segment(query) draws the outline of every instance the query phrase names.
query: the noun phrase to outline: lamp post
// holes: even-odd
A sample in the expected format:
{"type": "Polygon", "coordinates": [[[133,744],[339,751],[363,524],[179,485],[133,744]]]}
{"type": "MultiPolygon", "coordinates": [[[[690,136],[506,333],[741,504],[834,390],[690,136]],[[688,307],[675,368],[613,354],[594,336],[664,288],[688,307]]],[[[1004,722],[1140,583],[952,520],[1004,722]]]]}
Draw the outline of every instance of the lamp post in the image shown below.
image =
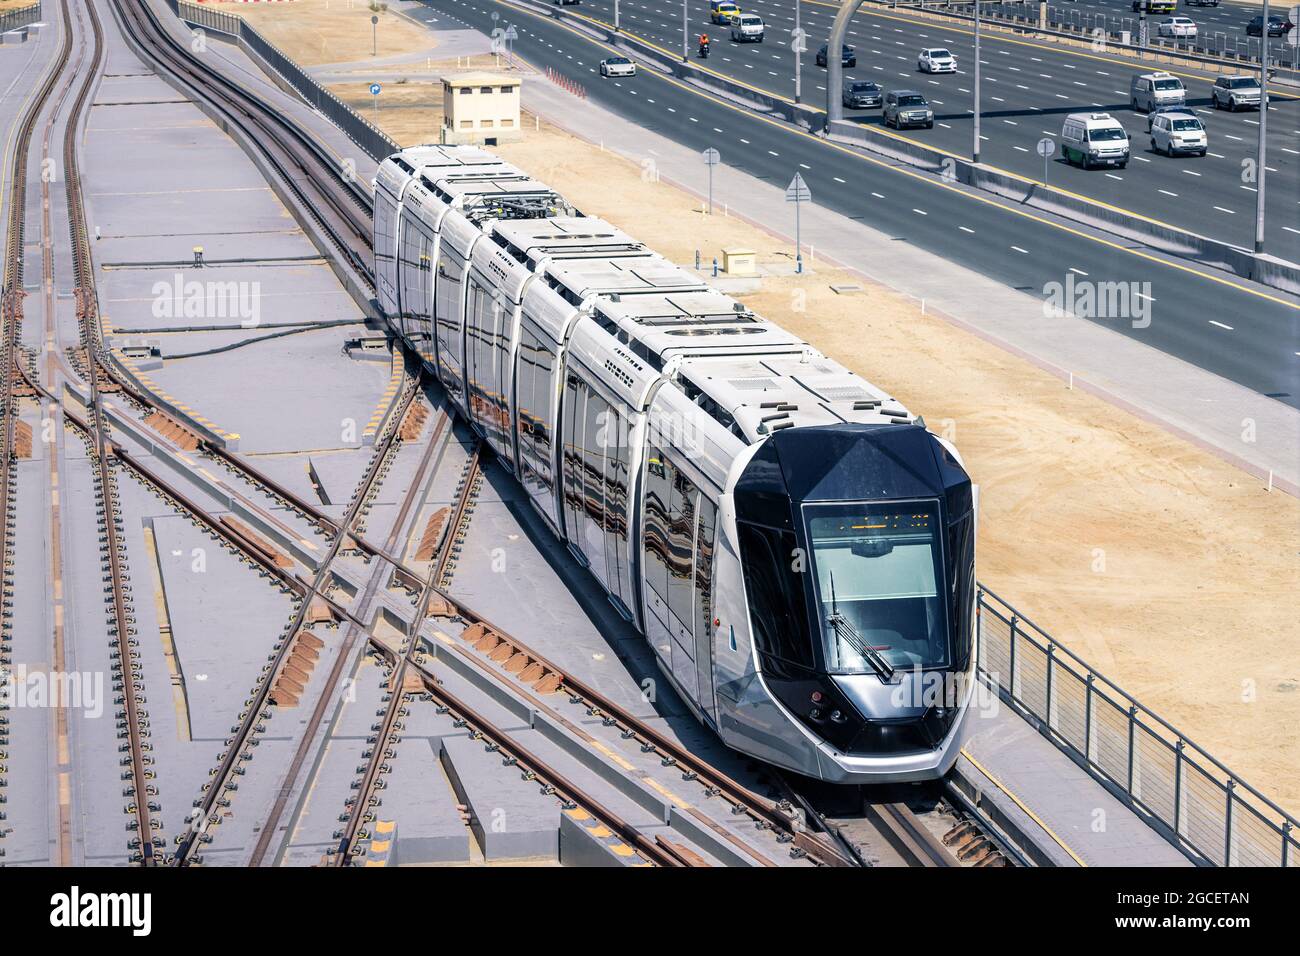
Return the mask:
{"type": "Polygon", "coordinates": [[[975,165],[980,163],[981,133],[981,33],[980,27],[981,21],[980,0],[975,0],[974,39],[974,80],[973,87],[974,109],[973,139],[972,158],[975,165]]]}
{"type": "Polygon", "coordinates": [[[1264,0],[1262,14],[1260,70],[1260,83],[1261,91],[1257,146],[1257,183],[1254,252],[1258,255],[1264,253],[1265,243],[1264,233],[1265,215],[1265,191],[1267,170],[1266,163],[1266,139],[1268,104],[1269,52],[1268,37],[1269,15],[1269,0],[1264,0]]]}

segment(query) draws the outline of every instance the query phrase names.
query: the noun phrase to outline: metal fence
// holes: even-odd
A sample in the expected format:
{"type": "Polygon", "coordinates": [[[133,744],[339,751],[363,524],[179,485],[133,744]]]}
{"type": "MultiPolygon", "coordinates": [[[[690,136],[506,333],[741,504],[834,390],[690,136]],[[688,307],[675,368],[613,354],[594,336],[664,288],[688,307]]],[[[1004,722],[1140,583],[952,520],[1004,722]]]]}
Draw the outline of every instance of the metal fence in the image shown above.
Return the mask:
{"type": "Polygon", "coordinates": [[[41,20],[42,16],[42,2],[37,2],[30,6],[8,11],[0,15],[0,33],[8,32],[41,20]]]}
{"type": "MultiPolygon", "coordinates": [[[[1129,43],[1135,46],[1139,43],[1140,22],[1138,17],[1081,11],[1067,7],[1048,5],[1045,19],[1040,19],[1038,4],[1014,1],[991,3],[981,2],[981,15],[991,24],[1003,23],[1026,27],[1040,26],[1046,30],[1078,35],[1087,39],[1100,38],[1112,45],[1120,46],[1126,33],[1129,43]]],[[[1193,38],[1163,38],[1158,36],[1159,15],[1147,17],[1148,39],[1144,49],[1152,55],[1175,56],[1181,54],[1218,58],[1243,67],[1258,66],[1263,39],[1224,31],[1206,31],[1193,38]]],[[[966,0],[877,0],[939,14],[954,13],[969,17],[973,16],[973,4],[966,0]]],[[[1300,70],[1300,48],[1291,46],[1282,39],[1269,39],[1270,63],[1274,69],[1300,70]]]]}
{"type": "Polygon", "coordinates": [[[213,10],[180,0],[168,0],[168,5],[179,18],[195,27],[226,34],[236,39],[247,54],[280,78],[309,104],[337,126],[372,159],[379,161],[399,150],[399,145],[313,78],[238,15],[213,10]]]}
{"type": "Polygon", "coordinates": [[[997,595],[981,586],[978,597],[977,657],[980,674],[998,690],[1001,698],[1029,717],[1039,730],[1098,778],[1164,836],[1201,864],[1216,866],[1300,866],[1300,823],[1181,733],[1054,640],[997,595]]]}

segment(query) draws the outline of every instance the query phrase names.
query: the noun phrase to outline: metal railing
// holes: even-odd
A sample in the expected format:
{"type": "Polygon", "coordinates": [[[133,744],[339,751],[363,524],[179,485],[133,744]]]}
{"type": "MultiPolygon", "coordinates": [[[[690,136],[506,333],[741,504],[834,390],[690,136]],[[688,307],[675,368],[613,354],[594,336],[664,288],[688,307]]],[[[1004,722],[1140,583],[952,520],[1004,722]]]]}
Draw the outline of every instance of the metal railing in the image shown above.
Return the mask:
{"type": "MultiPolygon", "coordinates": [[[[1126,33],[1131,52],[1138,52],[1140,22],[1138,18],[1082,11],[1048,4],[1045,19],[1040,19],[1038,4],[1009,0],[1005,3],[987,1],[980,4],[982,16],[990,25],[1005,24],[1029,30],[1039,27],[1042,33],[1074,34],[1082,40],[1100,39],[1115,49],[1125,48],[1122,39],[1126,33]]],[[[1148,41],[1141,50],[1150,55],[1214,58],[1242,68],[1258,65],[1263,39],[1221,31],[1199,33],[1195,39],[1163,38],[1157,35],[1160,16],[1147,17],[1148,41]]],[[[940,15],[958,15],[966,19],[974,16],[971,0],[875,0],[876,3],[940,15]]],[[[1281,39],[1269,39],[1270,62],[1275,69],[1300,70],[1300,48],[1291,46],[1281,39]]]]}
{"type": "Polygon", "coordinates": [[[1300,866],[1300,823],[1184,735],[1064,647],[997,595],[980,585],[978,596],[977,660],[980,676],[997,689],[1001,698],[1031,720],[1044,735],[1105,784],[1118,798],[1145,817],[1149,824],[1198,863],[1215,866],[1300,866]]]}
{"type": "Polygon", "coordinates": [[[0,33],[8,32],[41,20],[42,16],[42,4],[38,1],[33,5],[8,11],[0,15],[0,33]]]}
{"type": "Polygon", "coordinates": [[[183,0],[167,0],[169,6],[178,18],[194,27],[225,34],[235,39],[248,55],[262,64],[268,72],[275,74],[302,97],[306,102],[332,122],[371,158],[380,161],[401,148],[397,143],[318,82],[238,15],[209,9],[183,0]]]}

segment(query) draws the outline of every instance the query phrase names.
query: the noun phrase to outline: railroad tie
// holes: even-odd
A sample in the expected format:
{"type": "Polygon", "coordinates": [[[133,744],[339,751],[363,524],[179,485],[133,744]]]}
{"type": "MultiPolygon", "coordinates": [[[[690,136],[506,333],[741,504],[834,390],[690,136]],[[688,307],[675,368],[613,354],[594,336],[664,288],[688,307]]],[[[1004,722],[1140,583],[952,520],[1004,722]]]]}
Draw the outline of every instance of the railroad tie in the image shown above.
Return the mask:
{"type": "Polygon", "coordinates": [[[294,638],[285,664],[280,671],[270,694],[270,702],[276,706],[286,708],[298,706],[315,665],[320,657],[323,641],[315,635],[305,630],[300,630],[294,638]]]}
{"type": "Polygon", "coordinates": [[[15,424],[13,454],[16,459],[30,459],[33,455],[33,434],[30,424],[19,419],[15,424]]]}
{"type": "Polygon", "coordinates": [[[156,409],[143,420],[150,427],[173,444],[185,451],[195,451],[200,443],[200,436],[170,416],[156,409]]]}
{"type": "Polygon", "coordinates": [[[411,405],[399,428],[399,439],[404,442],[412,442],[418,440],[422,432],[429,413],[428,408],[423,402],[415,401],[411,405]]]}
{"type": "Polygon", "coordinates": [[[277,549],[268,541],[255,533],[247,525],[228,515],[223,515],[220,520],[222,524],[234,533],[250,549],[256,552],[263,558],[283,570],[293,569],[293,560],[277,549]]]}
{"type": "Polygon", "coordinates": [[[415,554],[415,560],[422,562],[432,561],[436,554],[441,537],[451,510],[445,506],[436,510],[430,517],[421,538],[415,554]]]}

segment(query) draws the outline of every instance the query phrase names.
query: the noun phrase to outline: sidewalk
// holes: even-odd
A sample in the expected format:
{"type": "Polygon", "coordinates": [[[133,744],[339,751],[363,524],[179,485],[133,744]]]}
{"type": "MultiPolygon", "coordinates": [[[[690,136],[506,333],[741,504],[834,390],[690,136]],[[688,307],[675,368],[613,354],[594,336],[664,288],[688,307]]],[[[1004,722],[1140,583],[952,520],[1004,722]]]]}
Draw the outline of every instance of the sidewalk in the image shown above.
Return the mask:
{"type": "Polygon", "coordinates": [[[973,729],[955,769],[960,788],[1004,829],[1023,835],[1044,854],[1038,865],[1069,866],[1189,866],[1193,863],[1065,754],[1002,702],[993,717],[978,711],[971,714],[973,729]]]}

